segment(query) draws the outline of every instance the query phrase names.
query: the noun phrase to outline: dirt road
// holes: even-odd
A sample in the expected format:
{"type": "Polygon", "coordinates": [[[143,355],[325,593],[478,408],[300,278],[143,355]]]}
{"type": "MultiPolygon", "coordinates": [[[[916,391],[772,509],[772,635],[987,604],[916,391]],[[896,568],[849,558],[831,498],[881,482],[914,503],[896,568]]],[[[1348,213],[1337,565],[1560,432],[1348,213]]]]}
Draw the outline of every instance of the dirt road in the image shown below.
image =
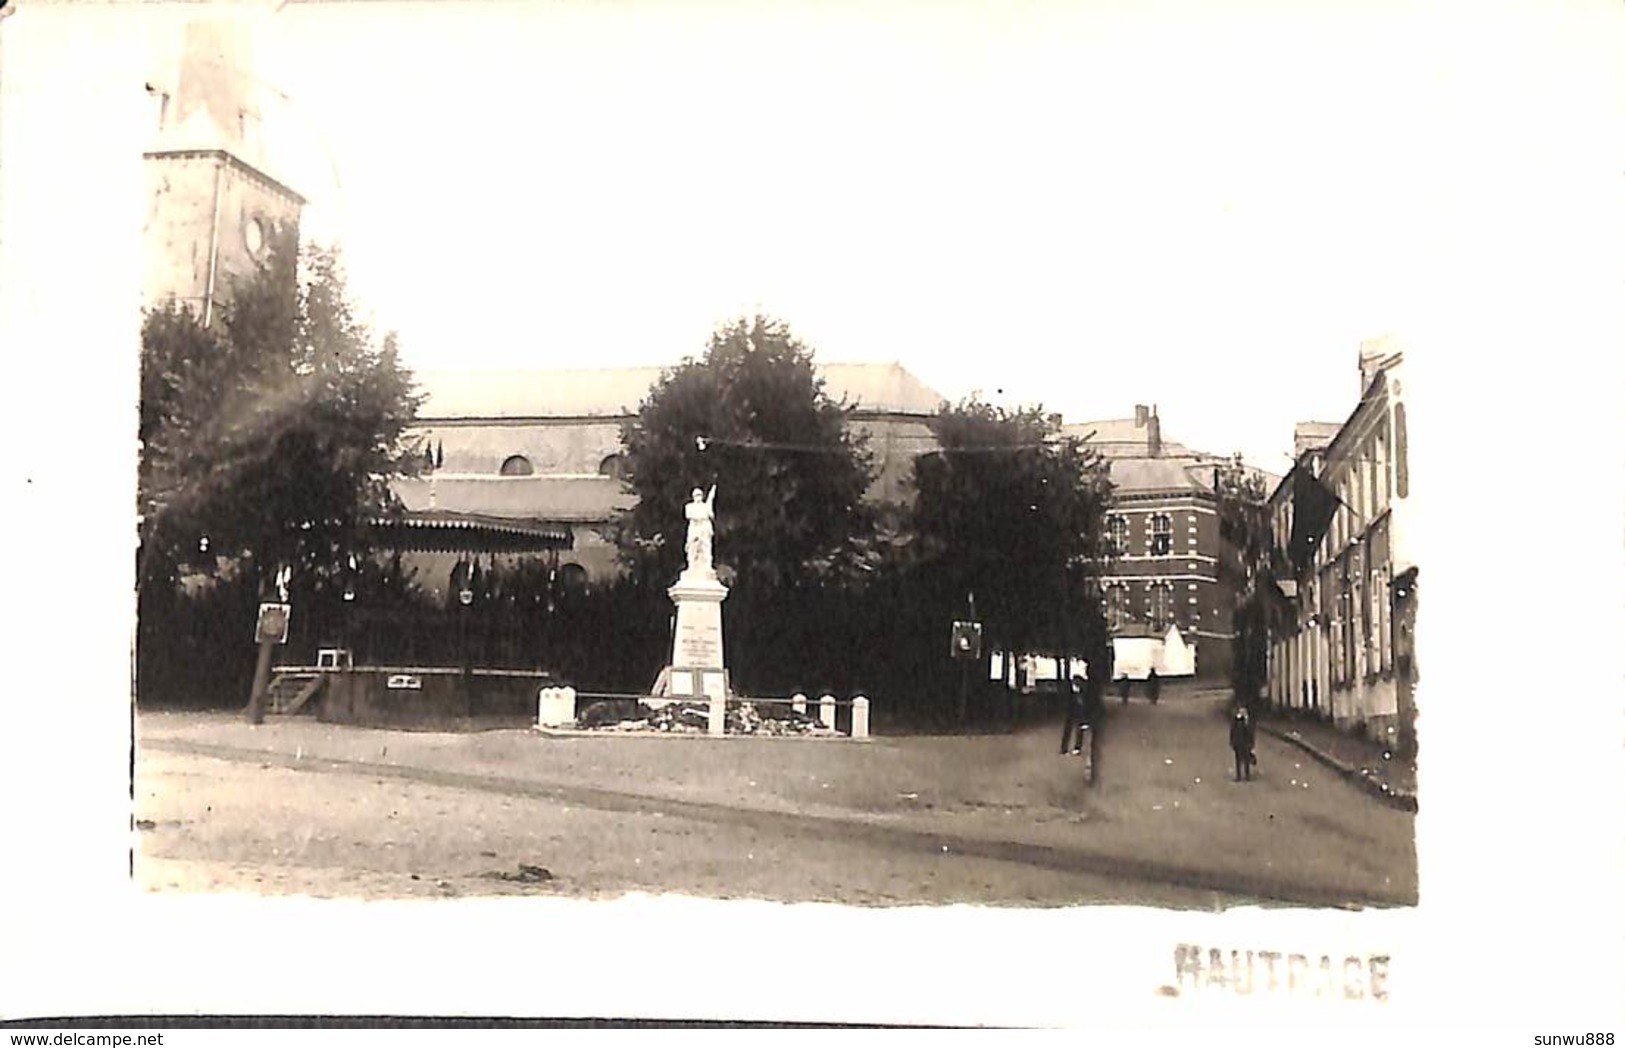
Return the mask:
{"type": "Polygon", "coordinates": [[[1208,738],[1222,729],[1206,703],[1165,703],[1116,711],[1105,736],[1100,785],[1084,785],[1076,761],[1056,756],[1050,730],[1008,736],[888,739],[865,744],[785,739],[547,738],[534,733],[416,734],[333,727],[298,718],[254,728],[228,717],[142,716],[139,729],[137,817],[148,821],[138,874],[149,886],[371,896],[527,892],[594,896],[634,891],[884,904],[964,901],[1026,905],[1113,901],[1208,908],[1250,898],[1332,905],[1352,901],[1402,904],[1415,896],[1410,817],[1382,807],[1344,783],[1278,774],[1294,764],[1288,751],[1264,753],[1264,778],[1250,787],[1225,782],[1225,752],[1208,738]],[[521,865],[548,871],[513,882],[521,865]]]}

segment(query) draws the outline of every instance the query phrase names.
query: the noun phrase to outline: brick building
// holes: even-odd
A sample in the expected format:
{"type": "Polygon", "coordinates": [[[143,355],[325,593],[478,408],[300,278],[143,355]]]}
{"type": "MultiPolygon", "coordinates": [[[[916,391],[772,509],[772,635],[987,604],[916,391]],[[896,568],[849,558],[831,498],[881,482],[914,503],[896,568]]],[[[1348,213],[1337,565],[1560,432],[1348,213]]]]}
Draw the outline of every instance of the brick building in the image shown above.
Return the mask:
{"type": "Polygon", "coordinates": [[[1229,672],[1235,587],[1219,571],[1221,555],[1214,470],[1230,464],[1231,458],[1197,451],[1164,438],[1155,406],[1137,405],[1134,417],[1064,425],[1064,433],[1086,438],[1108,461],[1116,500],[1107,522],[1110,560],[1101,580],[1103,601],[1119,670],[1140,678],[1153,666],[1161,676],[1197,675],[1204,678],[1224,678],[1229,672]]]}

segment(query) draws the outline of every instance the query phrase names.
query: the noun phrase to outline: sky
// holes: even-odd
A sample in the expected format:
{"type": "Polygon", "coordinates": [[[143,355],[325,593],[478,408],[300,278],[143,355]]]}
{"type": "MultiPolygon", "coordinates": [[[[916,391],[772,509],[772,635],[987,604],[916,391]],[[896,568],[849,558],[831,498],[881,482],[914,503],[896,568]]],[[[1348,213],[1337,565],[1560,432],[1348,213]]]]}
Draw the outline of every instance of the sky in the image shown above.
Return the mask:
{"type": "Polygon", "coordinates": [[[523,5],[289,3],[263,22],[259,62],[288,132],[272,161],[310,199],[305,234],[343,247],[354,291],[381,328],[399,331],[408,365],[422,370],[670,363],[701,348],[719,321],[749,311],[778,316],[825,361],[899,361],[950,400],[975,392],[1010,405],[1040,403],[1071,421],[1130,416],[1136,403],[1157,403],[1169,438],[1285,472],[1294,421],[1345,419],[1359,396],[1358,342],[1407,330],[1428,285],[1426,241],[1441,185],[1432,178],[1448,94],[1438,67],[1441,22],[1409,4],[1015,3],[749,4],[561,1],[523,5]]]}

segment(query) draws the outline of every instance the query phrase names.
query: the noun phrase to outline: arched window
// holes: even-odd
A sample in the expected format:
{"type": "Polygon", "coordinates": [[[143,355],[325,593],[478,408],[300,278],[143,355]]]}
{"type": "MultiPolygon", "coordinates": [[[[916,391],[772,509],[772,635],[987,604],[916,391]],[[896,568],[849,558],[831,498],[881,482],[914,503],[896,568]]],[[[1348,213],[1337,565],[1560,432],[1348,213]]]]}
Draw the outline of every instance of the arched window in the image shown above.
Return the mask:
{"type": "Polygon", "coordinates": [[[613,454],[603,458],[598,467],[598,474],[620,480],[627,478],[627,469],[624,456],[620,454],[613,454]]]}
{"type": "Polygon", "coordinates": [[[568,592],[578,592],[584,588],[588,580],[588,573],[579,563],[571,562],[563,565],[558,569],[557,576],[558,582],[561,588],[568,592]]]}
{"type": "Polygon", "coordinates": [[[534,472],[532,464],[525,456],[516,454],[509,457],[502,462],[499,473],[504,476],[530,476],[534,472]]]}

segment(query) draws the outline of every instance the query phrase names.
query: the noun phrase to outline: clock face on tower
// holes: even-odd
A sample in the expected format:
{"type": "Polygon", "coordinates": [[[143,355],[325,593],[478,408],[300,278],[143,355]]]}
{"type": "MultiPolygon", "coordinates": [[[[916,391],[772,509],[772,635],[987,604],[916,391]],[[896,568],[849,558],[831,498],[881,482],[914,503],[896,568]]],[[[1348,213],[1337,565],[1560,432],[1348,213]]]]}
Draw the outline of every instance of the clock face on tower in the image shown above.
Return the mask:
{"type": "Polygon", "coordinates": [[[245,244],[251,256],[258,258],[263,250],[265,242],[264,229],[261,222],[258,218],[253,218],[246,223],[244,231],[245,244]]]}

